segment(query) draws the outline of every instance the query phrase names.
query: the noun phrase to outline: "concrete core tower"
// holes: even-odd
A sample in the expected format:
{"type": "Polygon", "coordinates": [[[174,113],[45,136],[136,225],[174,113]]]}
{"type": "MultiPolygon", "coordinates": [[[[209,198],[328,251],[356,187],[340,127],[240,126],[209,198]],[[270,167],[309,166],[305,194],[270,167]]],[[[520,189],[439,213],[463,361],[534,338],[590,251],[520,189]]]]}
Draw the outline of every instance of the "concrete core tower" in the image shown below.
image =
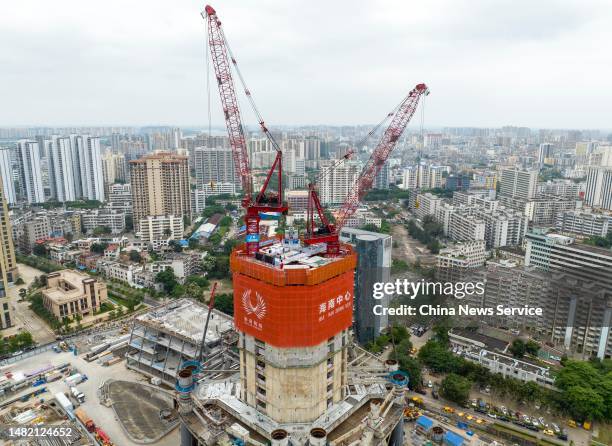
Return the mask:
{"type": "Polygon", "coordinates": [[[240,400],[279,423],[302,423],[315,421],[330,407],[344,398],[343,391],[347,383],[347,349],[350,342],[348,331],[352,323],[356,256],[348,246],[343,246],[343,255],[335,258],[324,258],[318,255],[326,248],[321,246],[302,247],[286,239],[261,248],[254,257],[239,249],[232,253],[230,264],[233,276],[235,325],[240,337],[238,344],[240,359],[240,400]]]}

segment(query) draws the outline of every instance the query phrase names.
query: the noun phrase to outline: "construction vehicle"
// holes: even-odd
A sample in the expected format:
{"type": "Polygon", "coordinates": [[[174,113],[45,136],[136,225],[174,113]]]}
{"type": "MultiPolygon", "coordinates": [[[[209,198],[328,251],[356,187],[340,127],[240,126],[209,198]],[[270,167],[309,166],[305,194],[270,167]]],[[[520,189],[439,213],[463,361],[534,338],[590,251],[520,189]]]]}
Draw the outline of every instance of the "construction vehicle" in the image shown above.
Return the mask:
{"type": "Polygon", "coordinates": [[[72,396],[80,403],[86,402],[85,401],[85,397],[83,393],[75,386],[71,386],[70,389],[72,396]]]}
{"type": "Polygon", "coordinates": [[[89,432],[94,432],[95,428],[96,427],[94,422],[93,421],[82,408],[77,408],[74,412],[75,417],[80,421],[87,430],[89,432]]]}
{"type": "Polygon", "coordinates": [[[97,427],[94,428],[96,438],[101,445],[106,446],[114,446],[114,445],[110,439],[110,438],[101,428],[97,427]]]}
{"type": "Polygon", "coordinates": [[[423,407],[424,405],[423,399],[420,397],[415,396],[411,398],[411,402],[417,407],[423,407]]]}
{"type": "Polygon", "coordinates": [[[404,419],[407,421],[413,421],[417,419],[422,413],[417,409],[413,407],[408,407],[404,409],[404,419]]]}
{"type": "Polygon", "coordinates": [[[208,25],[208,43],[217,82],[231,149],[236,169],[240,176],[243,193],[242,205],[245,209],[246,240],[247,254],[253,257],[258,252],[260,237],[260,222],[262,214],[271,215],[279,217],[287,212],[287,207],[283,202],[282,173],[282,151],[267,127],[259,111],[239,69],[226,38],[217,14],[213,7],[207,5],[201,15],[208,25]],[[257,195],[253,198],[253,181],[251,169],[248,158],[247,145],[238,101],[236,96],[232,73],[232,65],[235,71],[258,121],[261,130],[276,150],[276,156],[261,188],[257,195]],[[274,174],[277,178],[277,192],[272,192],[267,190],[274,174]]]}
{"type": "Polygon", "coordinates": [[[339,232],[347,221],[353,216],[366,193],[370,190],[375,178],[386,162],[416,110],[419,101],[422,96],[430,94],[426,84],[422,83],[415,86],[395,110],[386,116],[393,118],[362,170],[353,187],[349,192],[339,212],[335,223],[331,223],[326,217],[314,186],[309,188],[309,201],[307,211],[307,225],[304,243],[308,245],[326,243],[326,255],[331,256],[336,256],[340,254],[339,232]],[[315,211],[319,218],[321,224],[317,227],[314,226],[315,211]]]}

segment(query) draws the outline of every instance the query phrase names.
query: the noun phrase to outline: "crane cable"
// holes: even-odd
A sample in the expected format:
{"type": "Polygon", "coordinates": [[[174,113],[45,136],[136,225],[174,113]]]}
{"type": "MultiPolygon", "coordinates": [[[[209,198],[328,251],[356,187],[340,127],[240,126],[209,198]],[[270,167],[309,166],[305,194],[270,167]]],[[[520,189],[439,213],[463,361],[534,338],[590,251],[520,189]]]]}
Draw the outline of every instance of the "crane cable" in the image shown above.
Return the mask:
{"type": "Polygon", "coordinates": [[[206,71],[206,92],[207,96],[208,118],[208,131],[209,143],[211,136],[211,124],[212,120],[210,84],[210,63],[209,42],[208,38],[209,32],[208,28],[209,26],[209,21],[204,19],[205,25],[205,49],[206,71]]]}
{"type": "MultiPolygon", "coordinates": [[[[395,114],[401,105],[401,101],[393,111],[389,113],[377,124],[363,137],[355,143],[355,150],[351,152],[349,148],[350,155],[356,154],[358,152],[359,146],[363,144],[371,137],[395,114]]],[[[334,168],[338,166],[344,161],[349,158],[342,157],[338,159],[331,165],[326,167],[315,179],[313,183],[316,184],[320,180],[326,177],[334,168]]]]}
{"type": "Polygon", "coordinates": [[[223,29],[221,29],[221,33],[230,58],[245,94],[246,95],[260,125],[265,135],[277,152],[280,152],[281,150],[279,145],[273,136],[264,125],[264,121],[262,116],[258,109],[250,91],[247,86],[244,78],[240,70],[236,59],[232,51],[223,29]]]}

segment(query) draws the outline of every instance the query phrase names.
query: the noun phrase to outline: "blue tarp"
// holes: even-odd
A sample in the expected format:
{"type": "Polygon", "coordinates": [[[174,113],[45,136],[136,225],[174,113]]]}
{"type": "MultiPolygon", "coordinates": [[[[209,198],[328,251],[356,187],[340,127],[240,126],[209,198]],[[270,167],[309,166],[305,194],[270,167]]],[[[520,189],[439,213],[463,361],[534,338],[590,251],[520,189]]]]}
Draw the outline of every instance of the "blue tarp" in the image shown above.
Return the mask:
{"type": "Polygon", "coordinates": [[[419,427],[420,426],[427,431],[431,429],[433,426],[433,421],[429,418],[425,416],[422,415],[417,418],[416,423],[419,427]]]}
{"type": "Polygon", "coordinates": [[[444,444],[450,446],[460,446],[464,443],[464,439],[459,435],[452,431],[446,431],[443,438],[444,444]]]}

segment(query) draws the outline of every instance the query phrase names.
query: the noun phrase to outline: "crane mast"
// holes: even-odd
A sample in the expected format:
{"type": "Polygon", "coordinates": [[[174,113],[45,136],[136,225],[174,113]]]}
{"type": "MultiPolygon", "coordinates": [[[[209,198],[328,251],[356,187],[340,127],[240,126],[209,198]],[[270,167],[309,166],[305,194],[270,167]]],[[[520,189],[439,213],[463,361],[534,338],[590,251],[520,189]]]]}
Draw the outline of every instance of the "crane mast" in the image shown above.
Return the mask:
{"type": "Polygon", "coordinates": [[[326,218],[321,218],[324,214],[315,187],[309,188],[309,213],[312,208],[309,219],[313,218],[315,209],[320,217],[322,225],[315,230],[313,222],[307,222],[307,233],[304,240],[306,244],[311,244],[325,242],[327,246],[327,255],[338,255],[340,247],[339,240],[339,232],[349,218],[353,216],[365,194],[370,190],[376,176],[387,160],[414,114],[421,96],[429,94],[429,90],[425,84],[418,84],[410,92],[396,110],[390,123],[350,191],[339,213],[335,224],[329,223],[326,218]]]}
{"type": "Polygon", "coordinates": [[[208,40],[211,57],[217,82],[230,144],[236,169],[240,176],[243,193],[242,205],[246,210],[245,218],[246,234],[246,245],[248,255],[254,256],[259,248],[259,228],[262,213],[287,213],[287,208],[283,203],[282,174],[282,152],[266,126],[260,114],[239,70],[235,59],[232,55],[215,9],[208,4],[201,16],[208,22],[208,40]],[[231,70],[233,64],[247,97],[258,119],[259,125],[266,136],[272,143],[276,150],[276,157],[266,177],[261,189],[253,201],[253,179],[248,157],[247,145],[238,102],[231,70]],[[267,193],[267,189],[275,172],[277,176],[277,193],[267,193]]]}
{"type": "Polygon", "coordinates": [[[242,188],[244,193],[243,206],[247,207],[252,199],[252,177],[248,157],[246,139],[244,134],[238,101],[235,91],[230,62],[227,50],[225,37],[215,10],[208,4],[205,8],[206,17],[202,14],[204,18],[208,20],[208,39],[210,52],[214,68],[219,91],[230,144],[236,169],[240,175],[242,188]]]}

